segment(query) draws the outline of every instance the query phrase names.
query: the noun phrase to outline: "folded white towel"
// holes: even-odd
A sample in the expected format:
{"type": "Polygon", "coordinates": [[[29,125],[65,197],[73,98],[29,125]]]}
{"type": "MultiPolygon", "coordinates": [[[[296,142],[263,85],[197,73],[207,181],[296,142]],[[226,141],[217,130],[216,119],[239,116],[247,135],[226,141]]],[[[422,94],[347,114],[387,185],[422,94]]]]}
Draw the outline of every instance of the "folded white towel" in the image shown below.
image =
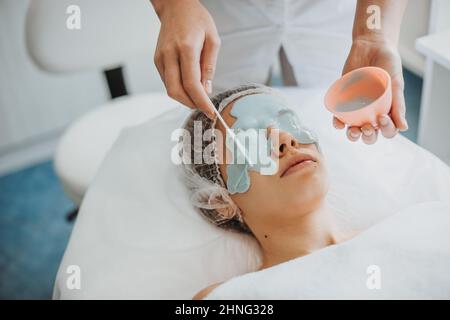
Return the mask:
{"type": "Polygon", "coordinates": [[[206,299],[450,299],[450,206],[442,202],[429,202],[410,207],[384,220],[350,240],[338,245],[328,247],[307,256],[298,258],[258,272],[254,272],[234,278],[218,287],[209,294],[206,299]]]}

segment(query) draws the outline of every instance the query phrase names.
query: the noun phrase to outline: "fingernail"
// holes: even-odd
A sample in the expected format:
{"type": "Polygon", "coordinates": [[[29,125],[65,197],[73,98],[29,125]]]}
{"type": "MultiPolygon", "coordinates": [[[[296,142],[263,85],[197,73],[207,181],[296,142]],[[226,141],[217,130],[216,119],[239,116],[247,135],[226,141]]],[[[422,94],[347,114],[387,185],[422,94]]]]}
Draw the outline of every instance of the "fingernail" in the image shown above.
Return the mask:
{"type": "Polygon", "coordinates": [[[208,111],[208,114],[207,114],[209,118],[213,120],[215,117],[216,116],[214,112],[212,111],[208,111]]]}
{"type": "Polygon", "coordinates": [[[205,89],[208,94],[211,94],[212,92],[212,81],[210,80],[206,80],[205,83],[205,89]]]}
{"type": "Polygon", "coordinates": [[[382,127],[383,126],[387,126],[389,122],[388,118],[386,116],[382,116],[379,121],[382,127]]]}
{"type": "Polygon", "coordinates": [[[354,131],[350,131],[350,136],[354,138],[356,138],[360,135],[358,133],[354,131]]]}
{"type": "Polygon", "coordinates": [[[372,132],[374,131],[366,129],[362,129],[363,134],[366,136],[370,136],[374,133],[372,132]]]}
{"type": "Polygon", "coordinates": [[[408,130],[408,124],[406,120],[407,119],[403,119],[403,122],[405,126],[405,130],[404,128],[405,131],[408,130]]]}

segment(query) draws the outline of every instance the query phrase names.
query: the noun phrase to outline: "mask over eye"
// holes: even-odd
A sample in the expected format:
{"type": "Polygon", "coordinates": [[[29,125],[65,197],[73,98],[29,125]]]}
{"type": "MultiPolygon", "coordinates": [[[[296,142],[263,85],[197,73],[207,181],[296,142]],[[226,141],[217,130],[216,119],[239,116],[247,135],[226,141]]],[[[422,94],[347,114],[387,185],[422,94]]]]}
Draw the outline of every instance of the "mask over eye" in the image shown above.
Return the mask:
{"type": "Polygon", "coordinates": [[[250,178],[248,172],[250,170],[255,171],[261,174],[275,174],[278,170],[278,161],[270,158],[270,152],[272,149],[273,141],[267,134],[267,128],[272,128],[289,133],[301,144],[316,144],[318,148],[318,139],[314,133],[302,125],[296,115],[287,105],[285,101],[281,97],[274,95],[261,93],[263,94],[253,94],[242,97],[236,101],[230,113],[236,120],[230,129],[233,130],[235,137],[245,149],[246,154],[250,155],[251,163],[245,159],[247,158],[236,147],[235,142],[228,133],[226,137],[226,147],[231,153],[231,163],[226,168],[228,177],[227,184],[227,189],[231,194],[240,193],[244,193],[250,188],[250,178]],[[257,152],[250,152],[255,145],[257,152]]]}

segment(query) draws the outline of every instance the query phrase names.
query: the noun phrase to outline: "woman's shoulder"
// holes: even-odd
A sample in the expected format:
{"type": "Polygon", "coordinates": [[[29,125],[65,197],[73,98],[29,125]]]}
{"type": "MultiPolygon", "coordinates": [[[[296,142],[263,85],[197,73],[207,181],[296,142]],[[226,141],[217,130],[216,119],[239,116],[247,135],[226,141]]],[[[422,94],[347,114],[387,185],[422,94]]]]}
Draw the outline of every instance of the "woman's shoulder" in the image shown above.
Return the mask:
{"type": "Polygon", "coordinates": [[[221,284],[222,284],[222,282],[218,282],[220,283],[213,284],[207,287],[206,287],[197,293],[192,299],[193,300],[201,300],[205,297],[213,290],[221,284]]]}

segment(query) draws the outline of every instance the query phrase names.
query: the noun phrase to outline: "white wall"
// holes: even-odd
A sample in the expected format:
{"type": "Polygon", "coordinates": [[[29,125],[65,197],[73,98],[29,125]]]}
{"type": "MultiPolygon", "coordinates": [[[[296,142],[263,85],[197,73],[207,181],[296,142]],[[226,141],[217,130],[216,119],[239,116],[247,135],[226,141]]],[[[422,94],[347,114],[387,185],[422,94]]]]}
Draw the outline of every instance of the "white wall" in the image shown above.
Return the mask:
{"type": "Polygon", "coordinates": [[[423,56],[416,51],[415,46],[415,40],[424,35],[428,34],[428,30],[431,0],[409,0],[408,4],[402,23],[399,45],[400,53],[402,57],[403,63],[406,67],[417,75],[422,76],[425,68],[425,60],[423,56]]]}
{"type": "Polygon", "coordinates": [[[418,143],[423,147],[429,150],[445,162],[450,165],[450,129],[448,125],[448,119],[450,119],[450,93],[449,89],[450,77],[450,61],[448,53],[450,49],[450,0],[433,0],[429,27],[430,31],[430,35],[423,37],[417,41],[416,45],[419,50],[426,55],[426,65],[424,77],[419,126],[418,135],[418,143]]]}

